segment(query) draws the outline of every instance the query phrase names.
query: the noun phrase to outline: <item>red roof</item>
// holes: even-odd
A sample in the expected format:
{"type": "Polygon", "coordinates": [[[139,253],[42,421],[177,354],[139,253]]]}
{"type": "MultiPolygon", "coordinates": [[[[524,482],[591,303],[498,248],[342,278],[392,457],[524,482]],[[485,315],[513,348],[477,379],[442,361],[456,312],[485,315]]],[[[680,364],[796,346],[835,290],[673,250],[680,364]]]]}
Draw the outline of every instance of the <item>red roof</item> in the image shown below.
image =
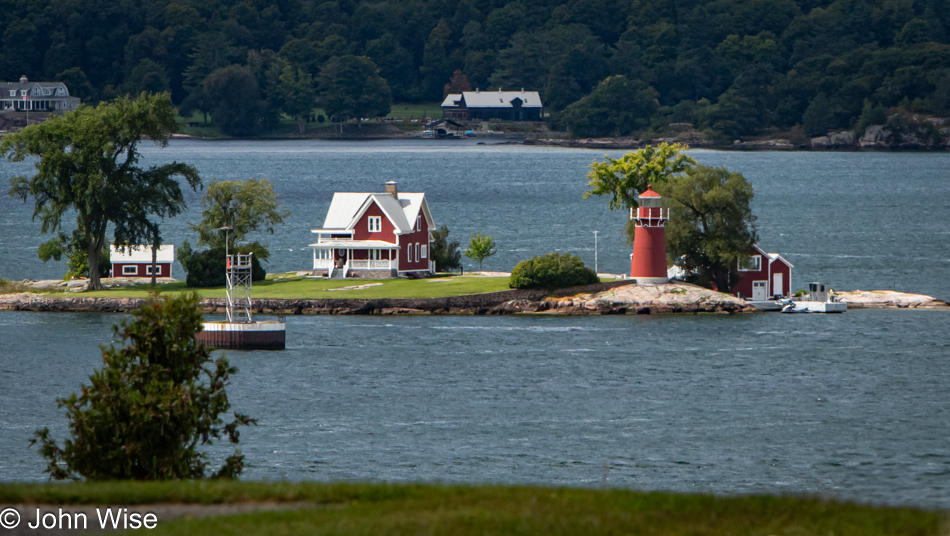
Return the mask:
{"type": "Polygon", "coordinates": [[[659,194],[652,190],[652,185],[648,185],[647,190],[643,192],[638,197],[659,198],[663,197],[659,195],[659,194]]]}

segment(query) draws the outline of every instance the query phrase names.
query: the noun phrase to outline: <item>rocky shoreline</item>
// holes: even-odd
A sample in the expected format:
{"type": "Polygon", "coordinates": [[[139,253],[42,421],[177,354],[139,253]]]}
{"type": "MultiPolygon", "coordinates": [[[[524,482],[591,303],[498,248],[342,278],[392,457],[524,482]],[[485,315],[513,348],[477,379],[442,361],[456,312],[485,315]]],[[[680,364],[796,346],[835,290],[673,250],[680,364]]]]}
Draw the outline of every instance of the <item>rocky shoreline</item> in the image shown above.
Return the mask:
{"type": "MultiPolygon", "coordinates": [[[[357,315],[431,314],[466,315],[534,314],[563,315],[666,314],[679,313],[723,313],[730,314],[756,312],[754,308],[738,298],[693,285],[679,282],[657,285],[639,285],[629,280],[564,290],[556,293],[540,290],[518,290],[454,297],[406,299],[253,299],[253,310],[258,314],[303,315],[326,314],[357,315]]],[[[144,298],[86,298],[79,296],[45,297],[29,293],[0,295],[0,311],[127,313],[139,307],[145,302],[144,298]]],[[[929,296],[888,291],[856,291],[837,294],[838,298],[853,308],[886,308],[949,309],[947,302],[929,296]]],[[[210,298],[200,301],[207,314],[224,314],[227,300],[220,298],[210,298]]]]}

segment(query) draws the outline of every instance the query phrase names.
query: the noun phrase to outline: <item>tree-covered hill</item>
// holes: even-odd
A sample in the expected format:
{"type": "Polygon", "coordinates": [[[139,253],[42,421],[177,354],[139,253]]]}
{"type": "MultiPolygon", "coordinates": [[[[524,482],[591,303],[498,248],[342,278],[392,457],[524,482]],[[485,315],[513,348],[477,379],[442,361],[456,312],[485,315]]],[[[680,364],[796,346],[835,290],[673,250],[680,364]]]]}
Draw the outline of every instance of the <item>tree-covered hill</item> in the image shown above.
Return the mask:
{"type": "MultiPolygon", "coordinates": [[[[643,129],[659,129],[671,122],[688,122],[726,139],[801,126],[807,136],[879,122],[896,108],[909,112],[936,115],[950,114],[950,0],[519,0],[0,0],[0,79],[63,80],[74,94],[90,101],[143,91],[171,91],[174,102],[213,114],[241,108],[243,116],[231,119],[234,134],[245,134],[267,129],[281,111],[302,118],[309,98],[332,100],[327,86],[360,87],[374,95],[360,108],[376,114],[388,110],[388,102],[429,102],[440,100],[456,69],[462,72],[472,88],[538,89],[552,120],[579,135],[623,135],[643,129]],[[362,78],[374,65],[383,80],[362,78]]],[[[334,115],[356,117],[345,105],[334,115]]]]}

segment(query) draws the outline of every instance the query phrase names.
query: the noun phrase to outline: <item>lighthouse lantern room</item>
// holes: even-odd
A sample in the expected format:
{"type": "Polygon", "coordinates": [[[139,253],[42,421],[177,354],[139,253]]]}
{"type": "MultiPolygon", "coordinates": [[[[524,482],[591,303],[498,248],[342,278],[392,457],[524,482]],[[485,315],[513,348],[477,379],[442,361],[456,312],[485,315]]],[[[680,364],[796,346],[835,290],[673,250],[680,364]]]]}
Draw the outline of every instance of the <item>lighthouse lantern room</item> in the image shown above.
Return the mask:
{"type": "Polygon", "coordinates": [[[665,235],[665,224],[669,217],[669,208],[662,208],[662,197],[652,189],[652,185],[648,185],[647,190],[638,196],[639,207],[635,211],[631,208],[630,219],[635,220],[635,230],[633,252],[631,256],[631,278],[635,278],[639,284],[660,284],[668,282],[667,269],[665,235]]]}

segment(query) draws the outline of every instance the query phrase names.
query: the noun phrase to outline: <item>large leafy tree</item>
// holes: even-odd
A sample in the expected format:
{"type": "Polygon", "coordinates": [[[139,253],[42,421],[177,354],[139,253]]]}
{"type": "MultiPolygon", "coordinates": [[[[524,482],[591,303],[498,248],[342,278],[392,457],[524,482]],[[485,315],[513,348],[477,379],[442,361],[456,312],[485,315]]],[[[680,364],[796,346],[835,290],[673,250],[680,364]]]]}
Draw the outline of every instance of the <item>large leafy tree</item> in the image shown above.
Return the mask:
{"type": "MultiPolygon", "coordinates": [[[[201,222],[197,225],[192,225],[192,229],[198,233],[199,237],[198,245],[224,248],[227,234],[228,247],[233,252],[237,242],[244,241],[248,234],[264,230],[272,235],[276,226],[291,214],[288,210],[281,210],[271,182],[266,179],[251,179],[244,181],[218,181],[213,179],[207,188],[206,194],[202,202],[203,209],[201,222]],[[223,227],[230,227],[228,233],[218,231],[223,227]]],[[[254,254],[262,260],[266,260],[268,256],[266,248],[256,244],[254,254]]]]}
{"type": "Polygon", "coordinates": [[[257,134],[262,128],[262,117],[265,110],[265,103],[260,99],[259,84],[248,68],[236,65],[232,65],[214,70],[204,81],[203,88],[204,95],[213,102],[211,114],[215,123],[219,125],[224,133],[236,136],[247,136],[257,134]]]}
{"type": "Polygon", "coordinates": [[[282,111],[291,116],[298,122],[299,133],[304,135],[307,119],[314,109],[316,94],[312,76],[302,69],[295,69],[288,64],[283,70],[280,79],[279,90],[282,97],[282,111]]]}
{"type": "MultiPolygon", "coordinates": [[[[103,367],[92,374],[80,393],[57,399],[59,406],[66,409],[71,436],[61,448],[51,437],[48,428],[37,430],[32,444],[39,444],[41,453],[49,462],[46,470],[54,480],[81,477],[91,480],[154,480],[203,478],[208,467],[207,456],[198,448],[225,437],[235,445],[239,439],[239,426],[254,423],[246,415],[235,413],[233,422],[225,424],[221,416],[231,408],[225,389],[231,375],[237,372],[222,356],[212,362],[209,348],[197,342],[195,336],[202,328],[203,319],[196,294],[187,294],[162,301],[152,299],[133,313],[134,320],[114,327],[114,338],[125,342],[124,346],[103,346],[103,367]]],[[[243,456],[236,451],[213,476],[235,478],[243,470],[243,456]]]]}
{"type": "Polygon", "coordinates": [[[357,118],[361,124],[362,118],[384,116],[389,113],[392,103],[391,91],[386,81],[379,76],[377,67],[369,57],[346,55],[330,59],[320,73],[319,84],[322,89],[321,97],[323,108],[331,117],[335,117],[342,122],[347,118],[357,118]]]}
{"type": "Polygon", "coordinates": [[[648,126],[650,118],[658,109],[657,101],[658,95],[653,88],[638,80],[630,80],[622,75],[614,75],[607,78],[598,84],[591,93],[566,107],[561,114],[560,118],[567,127],[572,137],[623,136],[629,135],[648,126]]]}
{"type": "Polygon", "coordinates": [[[605,156],[606,162],[592,162],[587,178],[591,189],[584,193],[585,200],[593,195],[602,196],[610,196],[609,210],[638,208],[637,196],[650,184],[657,185],[668,180],[676,174],[681,173],[696,163],[694,159],[682,153],[687,147],[683,145],[662,143],[658,146],[647,146],[634,152],[628,153],[619,159],[615,159],[605,156]]]}
{"type": "Polygon", "coordinates": [[[13,161],[21,161],[29,157],[38,157],[36,174],[32,177],[20,176],[11,179],[10,195],[25,200],[34,198],[33,218],[41,221],[41,233],[57,232],[62,226],[64,217],[75,213],[76,225],[72,246],[86,249],[89,265],[90,289],[101,289],[99,262],[109,225],[114,228],[114,243],[118,245],[145,243],[159,245],[161,241],[160,220],[178,214],[187,207],[178,180],[182,178],[195,190],[202,184],[194,166],[176,162],[141,168],[138,144],[146,137],[163,148],[176,127],[175,114],[168,94],[154,95],[143,93],[136,99],[122,98],[94,107],[81,107],[75,111],[26,128],[3,138],[0,153],[13,161]]]}
{"type": "Polygon", "coordinates": [[[751,210],[753,191],[751,184],[740,174],[721,167],[695,166],[659,185],[658,190],[671,206],[671,215],[666,227],[667,253],[670,261],[681,261],[689,281],[729,293],[739,278],[735,270],[738,262],[746,258],[752,244],[757,240],[756,219],[751,210]]]}

